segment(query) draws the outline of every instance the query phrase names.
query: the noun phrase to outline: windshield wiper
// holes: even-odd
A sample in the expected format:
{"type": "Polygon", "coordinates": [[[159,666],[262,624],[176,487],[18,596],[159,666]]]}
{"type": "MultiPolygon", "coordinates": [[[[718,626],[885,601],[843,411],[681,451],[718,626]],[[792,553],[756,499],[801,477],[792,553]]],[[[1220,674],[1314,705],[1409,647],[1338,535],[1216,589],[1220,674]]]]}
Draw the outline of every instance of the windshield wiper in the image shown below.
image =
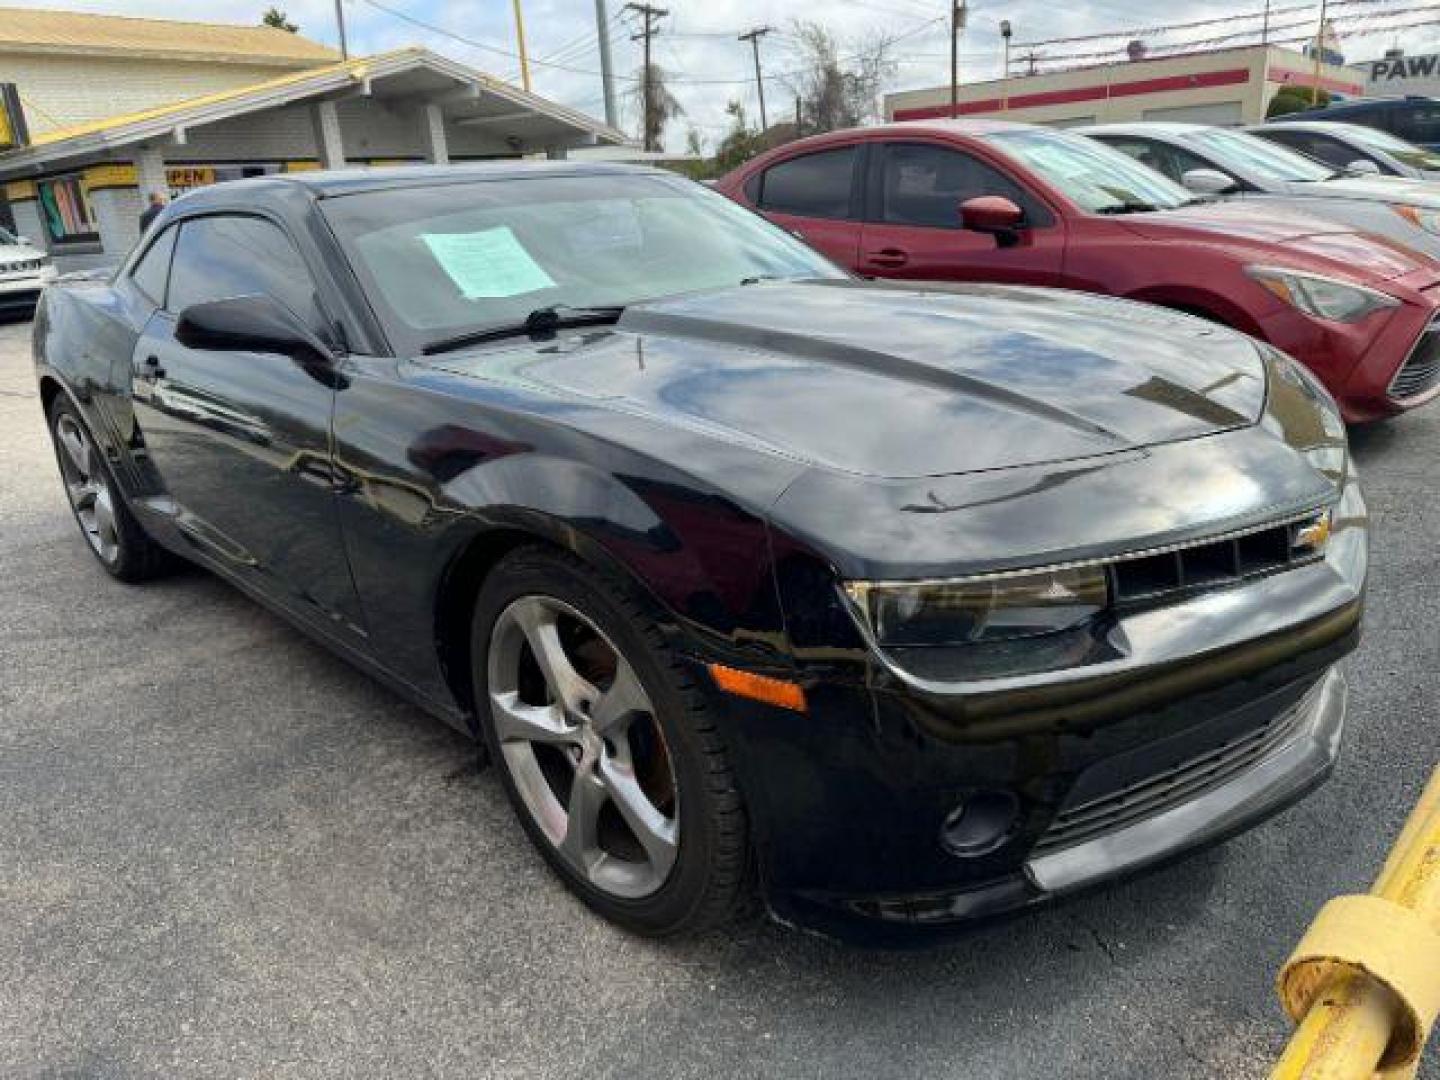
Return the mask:
{"type": "Polygon", "coordinates": [[[1159,207],[1147,202],[1135,200],[1127,200],[1098,208],[1096,212],[1100,214],[1114,215],[1157,211],[1159,207]]]}
{"type": "Polygon", "coordinates": [[[557,304],[536,309],[530,312],[522,322],[495,326],[428,343],[421,350],[423,355],[433,355],[480,343],[528,334],[533,335],[547,334],[559,329],[611,324],[618,321],[626,309],[622,306],[575,307],[557,304]]]}

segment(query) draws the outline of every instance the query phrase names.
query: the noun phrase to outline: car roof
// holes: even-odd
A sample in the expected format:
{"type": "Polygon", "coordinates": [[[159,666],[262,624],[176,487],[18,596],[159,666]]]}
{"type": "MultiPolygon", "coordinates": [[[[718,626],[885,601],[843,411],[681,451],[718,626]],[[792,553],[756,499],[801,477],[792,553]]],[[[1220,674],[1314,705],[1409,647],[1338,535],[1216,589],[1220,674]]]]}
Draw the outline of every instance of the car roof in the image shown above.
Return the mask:
{"type": "Polygon", "coordinates": [[[1285,130],[1308,131],[1339,136],[1357,133],[1362,134],[1376,130],[1359,124],[1338,121],[1298,120],[1277,120],[1249,126],[1243,130],[1262,135],[1266,130],[1285,130]]]}
{"type": "Polygon", "coordinates": [[[1081,134],[1089,135],[1104,133],[1177,137],[1210,130],[1218,126],[1196,123],[1149,121],[1087,125],[1068,129],[1081,134]]]}
{"type": "Polygon", "coordinates": [[[264,195],[277,195],[305,191],[318,199],[367,192],[436,186],[540,176],[659,175],[678,178],[676,173],[648,166],[592,162],[506,160],[446,165],[425,165],[354,168],[275,174],[238,180],[197,189],[177,199],[187,206],[203,204],[230,205],[264,195]]]}

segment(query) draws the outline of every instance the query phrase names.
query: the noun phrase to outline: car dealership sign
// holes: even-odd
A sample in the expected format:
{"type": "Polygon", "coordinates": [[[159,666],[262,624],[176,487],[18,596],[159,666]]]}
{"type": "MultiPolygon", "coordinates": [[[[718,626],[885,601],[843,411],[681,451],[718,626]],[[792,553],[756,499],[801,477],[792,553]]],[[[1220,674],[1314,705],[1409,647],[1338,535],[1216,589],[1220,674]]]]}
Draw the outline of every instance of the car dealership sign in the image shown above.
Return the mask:
{"type": "Polygon", "coordinates": [[[1365,73],[1367,81],[1367,93],[1393,95],[1401,94],[1440,95],[1440,53],[1422,55],[1385,58],[1358,65],[1365,73]]]}

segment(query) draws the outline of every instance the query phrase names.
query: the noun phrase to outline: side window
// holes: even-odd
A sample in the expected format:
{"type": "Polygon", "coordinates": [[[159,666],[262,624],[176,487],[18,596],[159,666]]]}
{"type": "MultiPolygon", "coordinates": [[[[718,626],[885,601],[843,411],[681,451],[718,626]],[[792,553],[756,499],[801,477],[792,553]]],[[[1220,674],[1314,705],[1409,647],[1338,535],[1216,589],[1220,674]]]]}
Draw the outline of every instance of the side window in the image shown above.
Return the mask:
{"type": "Polygon", "coordinates": [[[1400,137],[1414,143],[1429,144],[1440,143],[1440,105],[1406,103],[1395,107],[1392,112],[1393,121],[1392,130],[1400,137]]]}
{"type": "MultiPolygon", "coordinates": [[[[1182,184],[1184,173],[1196,169],[1218,169],[1213,164],[1188,151],[1175,146],[1138,138],[1118,138],[1103,140],[1109,145],[1125,153],[1140,163],[1164,175],[1177,184],[1182,184]]],[[[1218,170],[1230,175],[1227,170],[1218,170]]]]}
{"type": "Polygon", "coordinates": [[[1107,145],[1124,153],[1144,165],[1178,182],[1180,177],[1168,148],[1145,139],[1109,137],[1101,140],[1107,145]]]}
{"type": "Polygon", "coordinates": [[[1004,196],[1025,210],[1027,224],[1049,224],[1050,216],[1019,184],[988,164],[962,151],[922,143],[888,143],[883,149],[879,218],[886,223],[960,229],[959,204],[969,199],[987,195],[1004,196]]]}
{"type": "Polygon", "coordinates": [[[235,215],[219,215],[183,221],[172,265],[166,309],[176,313],[193,304],[248,295],[267,294],[285,305],[308,325],[319,331],[326,325],[319,308],[313,281],[295,246],[278,226],[261,218],[235,215]]]}
{"type": "Polygon", "coordinates": [[[179,229],[173,226],[168,228],[152,243],[131,272],[131,279],[136,288],[157,306],[163,306],[166,298],[166,290],[172,257],[179,229]]]}
{"type": "Polygon", "coordinates": [[[767,170],[763,175],[758,204],[761,209],[778,213],[817,218],[844,219],[851,217],[851,208],[857,152],[854,146],[816,152],[784,161],[767,170]]]}
{"type": "Polygon", "coordinates": [[[1338,169],[1344,169],[1357,160],[1374,160],[1370,155],[1332,137],[1312,132],[1290,133],[1298,137],[1288,145],[1299,152],[1338,169]]]}

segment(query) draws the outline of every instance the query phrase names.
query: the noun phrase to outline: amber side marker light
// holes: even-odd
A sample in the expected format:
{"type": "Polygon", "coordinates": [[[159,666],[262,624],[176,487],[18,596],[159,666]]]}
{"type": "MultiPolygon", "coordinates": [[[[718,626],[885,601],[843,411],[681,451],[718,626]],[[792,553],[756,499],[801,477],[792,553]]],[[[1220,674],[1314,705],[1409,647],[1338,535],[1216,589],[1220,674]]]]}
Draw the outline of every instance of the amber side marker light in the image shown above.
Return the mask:
{"type": "Polygon", "coordinates": [[[802,687],[789,682],[735,669],[719,664],[709,664],[708,669],[716,685],[725,692],[774,706],[804,713],[807,709],[805,695],[802,687]]]}

